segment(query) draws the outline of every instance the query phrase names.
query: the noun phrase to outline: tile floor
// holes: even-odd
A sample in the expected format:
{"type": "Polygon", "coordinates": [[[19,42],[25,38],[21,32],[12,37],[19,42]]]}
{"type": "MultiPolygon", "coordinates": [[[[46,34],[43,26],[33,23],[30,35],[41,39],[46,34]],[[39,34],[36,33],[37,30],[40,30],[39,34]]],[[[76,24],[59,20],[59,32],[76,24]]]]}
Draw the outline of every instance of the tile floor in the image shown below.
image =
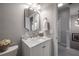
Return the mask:
{"type": "Polygon", "coordinates": [[[58,55],[61,56],[79,56],[79,50],[72,49],[70,48],[71,49],[66,49],[66,47],[59,45],[58,48],[58,55]]]}

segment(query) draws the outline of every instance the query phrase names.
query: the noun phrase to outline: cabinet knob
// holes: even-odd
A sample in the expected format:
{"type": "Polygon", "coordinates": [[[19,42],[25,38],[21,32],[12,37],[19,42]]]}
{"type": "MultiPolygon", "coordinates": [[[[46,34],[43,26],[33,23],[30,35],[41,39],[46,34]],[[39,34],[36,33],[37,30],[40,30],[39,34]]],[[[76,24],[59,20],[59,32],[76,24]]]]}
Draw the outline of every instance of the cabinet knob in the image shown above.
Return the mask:
{"type": "Polygon", "coordinates": [[[45,46],[41,47],[43,48],[47,47],[45,46]]]}

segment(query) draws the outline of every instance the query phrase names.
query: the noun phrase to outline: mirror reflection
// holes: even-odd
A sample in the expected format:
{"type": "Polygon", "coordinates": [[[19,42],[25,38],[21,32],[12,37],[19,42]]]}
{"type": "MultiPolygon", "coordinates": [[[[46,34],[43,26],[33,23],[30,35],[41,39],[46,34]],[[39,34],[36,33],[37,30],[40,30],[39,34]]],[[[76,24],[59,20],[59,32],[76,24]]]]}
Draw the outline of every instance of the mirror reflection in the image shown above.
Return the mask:
{"type": "Polygon", "coordinates": [[[31,7],[33,6],[30,7],[25,9],[24,12],[24,16],[25,20],[24,18],[25,22],[25,29],[29,31],[36,31],[40,29],[40,15],[38,10],[36,8],[38,7],[31,7]]]}

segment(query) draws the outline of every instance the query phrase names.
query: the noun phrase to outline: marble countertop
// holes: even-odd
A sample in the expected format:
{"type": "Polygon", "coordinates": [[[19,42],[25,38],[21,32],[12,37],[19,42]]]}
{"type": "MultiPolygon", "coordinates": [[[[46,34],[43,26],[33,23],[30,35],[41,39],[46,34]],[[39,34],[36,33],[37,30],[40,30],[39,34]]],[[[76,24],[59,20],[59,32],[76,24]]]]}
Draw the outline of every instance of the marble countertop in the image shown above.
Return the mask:
{"type": "Polygon", "coordinates": [[[31,47],[30,48],[42,43],[51,39],[52,38],[44,37],[36,37],[32,38],[28,38],[27,40],[23,39],[22,40],[22,41],[29,46],[27,47],[31,47]]]}

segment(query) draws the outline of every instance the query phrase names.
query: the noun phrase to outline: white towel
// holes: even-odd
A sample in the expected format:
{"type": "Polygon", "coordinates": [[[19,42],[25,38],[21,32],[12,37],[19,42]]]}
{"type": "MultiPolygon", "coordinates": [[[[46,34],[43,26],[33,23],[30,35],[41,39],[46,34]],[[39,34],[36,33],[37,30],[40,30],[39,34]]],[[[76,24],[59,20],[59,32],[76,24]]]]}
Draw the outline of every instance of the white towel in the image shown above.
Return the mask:
{"type": "Polygon", "coordinates": [[[43,23],[43,29],[41,30],[45,31],[48,30],[47,24],[47,20],[44,20],[43,23]]]}

